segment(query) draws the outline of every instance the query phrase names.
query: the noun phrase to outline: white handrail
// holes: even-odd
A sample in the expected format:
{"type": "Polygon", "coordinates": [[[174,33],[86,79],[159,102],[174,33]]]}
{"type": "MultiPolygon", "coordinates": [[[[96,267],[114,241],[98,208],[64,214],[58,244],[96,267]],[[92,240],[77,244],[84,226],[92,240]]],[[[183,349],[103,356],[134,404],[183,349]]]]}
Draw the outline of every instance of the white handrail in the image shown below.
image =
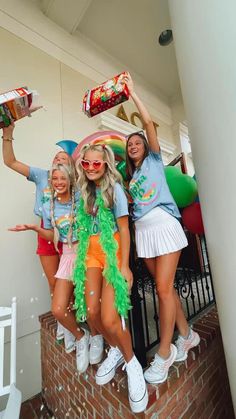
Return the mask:
{"type": "Polygon", "coordinates": [[[13,297],[11,307],[0,307],[0,319],[3,318],[3,320],[0,320],[0,396],[9,393],[11,384],[16,384],[16,297],[13,297]],[[4,386],[3,382],[4,374],[4,345],[5,329],[3,328],[11,326],[11,330],[10,353],[10,385],[5,386],[4,386]],[[6,318],[9,317],[11,318],[6,318]]]}
{"type": "Polygon", "coordinates": [[[12,316],[11,335],[11,352],[10,359],[11,357],[10,364],[10,384],[15,384],[16,382],[16,297],[13,297],[12,300],[12,316]]]}
{"type": "Polygon", "coordinates": [[[4,364],[4,328],[2,327],[0,327],[0,395],[2,394],[3,386],[3,382],[4,364]]]}

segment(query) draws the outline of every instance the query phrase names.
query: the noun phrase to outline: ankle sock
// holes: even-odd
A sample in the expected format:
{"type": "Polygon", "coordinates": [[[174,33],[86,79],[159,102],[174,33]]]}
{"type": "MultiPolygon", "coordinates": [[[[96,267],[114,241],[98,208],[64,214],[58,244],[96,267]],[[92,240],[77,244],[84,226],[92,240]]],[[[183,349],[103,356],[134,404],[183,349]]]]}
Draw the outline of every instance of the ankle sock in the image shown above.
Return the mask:
{"type": "Polygon", "coordinates": [[[181,335],[183,338],[184,339],[186,340],[189,339],[191,333],[191,329],[189,326],[189,330],[187,335],[183,336],[181,335]]]}

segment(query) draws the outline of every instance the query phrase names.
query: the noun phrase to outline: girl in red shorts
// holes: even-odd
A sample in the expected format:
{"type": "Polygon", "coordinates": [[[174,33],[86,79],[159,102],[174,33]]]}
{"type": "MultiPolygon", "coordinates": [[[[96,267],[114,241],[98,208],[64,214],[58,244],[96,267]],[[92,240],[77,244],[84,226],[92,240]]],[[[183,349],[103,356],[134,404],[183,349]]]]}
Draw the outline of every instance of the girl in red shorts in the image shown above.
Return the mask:
{"type": "Polygon", "coordinates": [[[121,318],[126,317],[130,307],[129,292],[132,285],[132,274],[129,268],[129,252],[130,240],[128,224],[128,209],[126,196],[120,183],[121,178],[115,167],[115,162],[113,152],[107,145],[85,145],[81,150],[80,159],[76,165],[78,172],[78,183],[81,196],[77,212],[77,220],[79,228],[77,256],[74,273],[75,291],[75,306],[77,310],[77,321],[84,321],[86,317],[92,325],[102,334],[110,345],[110,349],[107,357],[98,369],[96,375],[96,384],[103,385],[107,383],[114,377],[117,366],[125,363],[128,379],[129,400],[132,411],[137,413],[145,410],[148,400],[148,396],[142,368],[133,352],[130,333],[121,318]]]}
{"type": "MultiPolygon", "coordinates": [[[[32,167],[21,162],[16,159],[13,148],[13,142],[14,122],[9,126],[2,129],[3,133],[2,137],[3,141],[2,147],[3,153],[3,158],[5,165],[20,174],[26,177],[30,181],[34,182],[36,186],[36,198],[35,200],[34,213],[41,218],[41,227],[43,227],[42,214],[42,209],[43,203],[50,199],[50,189],[48,185],[49,171],[43,169],[32,167]]],[[[37,254],[38,254],[44,271],[48,281],[51,296],[52,296],[56,281],[55,274],[58,268],[60,257],[61,248],[62,246],[60,242],[58,245],[58,251],[55,249],[53,241],[43,239],[38,234],[38,241],[37,254]]],[[[74,162],[71,156],[69,156],[65,151],[60,151],[55,156],[52,163],[55,164],[67,164],[72,172],[74,169],[74,162]]],[[[57,331],[57,339],[59,340],[63,338],[65,333],[65,346],[69,349],[71,346],[71,335],[64,332],[59,323],[57,331]]]]}

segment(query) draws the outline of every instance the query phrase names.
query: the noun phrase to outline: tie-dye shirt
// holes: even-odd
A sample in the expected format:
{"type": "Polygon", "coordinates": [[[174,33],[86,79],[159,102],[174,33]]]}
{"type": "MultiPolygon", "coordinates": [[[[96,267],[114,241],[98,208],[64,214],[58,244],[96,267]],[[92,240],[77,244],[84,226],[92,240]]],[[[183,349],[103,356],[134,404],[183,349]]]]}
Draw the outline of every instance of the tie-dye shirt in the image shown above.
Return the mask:
{"type": "MultiPolygon", "coordinates": [[[[71,207],[72,203],[70,200],[66,203],[61,203],[56,198],[54,201],[54,217],[56,226],[59,232],[59,236],[60,236],[59,240],[64,243],[67,243],[67,237],[70,225],[71,217],[71,207]]],[[[45,229],[52,229],[50,206],[50,200],[43,203],[42,208],[43,224],[45,229]]],[[[75,208],[74,210],[72,230],[73,231],[72,238],[72,242],[76,242],[78,240],[77,236],[77,232],[78,228],[75,217],[79,200],[79,194],[77,191],[75,194],[75,208]]]]}
{"type": "Polygon", "coordinates": [[[134,221],[139,219],[154,208],[158,206],[172,215],[177,218],[181,218],[178,208],[171,194],[165,178],[164,167],[160,153],[150,152],[148,156],[144,160],[140,168],[136,169],[130,182],[129,187],[129,191],[133,201],[133,210],[132,217],[134,221]]]}
{"type": "Polygon", "coordinates": [[[34,213],[38,216],[42,218],[42,209],[43,203],[50,200],[50,189],[48,184],[49,180],[49,172],[48,170],[40,169],[41,168],[30,167],[30,171],[29,175],[28,180],[34,182],[36,186],[36,195],[35,200],[34,213]]]}

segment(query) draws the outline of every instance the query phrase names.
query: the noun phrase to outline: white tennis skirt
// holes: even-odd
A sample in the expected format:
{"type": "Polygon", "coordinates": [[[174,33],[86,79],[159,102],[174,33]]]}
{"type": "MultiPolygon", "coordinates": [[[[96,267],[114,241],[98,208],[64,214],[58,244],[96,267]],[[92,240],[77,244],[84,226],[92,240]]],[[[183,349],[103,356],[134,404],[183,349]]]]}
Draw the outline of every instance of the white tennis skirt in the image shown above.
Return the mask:
{"type": "Polygon", "coordinates": [[[150,258],[175,252],[182,249],[188,245],[187,239],[180,222],[166,211],[159,207],[156,207],[135,222],[135,233],[137,256],[143,258],[150,258]]]}

